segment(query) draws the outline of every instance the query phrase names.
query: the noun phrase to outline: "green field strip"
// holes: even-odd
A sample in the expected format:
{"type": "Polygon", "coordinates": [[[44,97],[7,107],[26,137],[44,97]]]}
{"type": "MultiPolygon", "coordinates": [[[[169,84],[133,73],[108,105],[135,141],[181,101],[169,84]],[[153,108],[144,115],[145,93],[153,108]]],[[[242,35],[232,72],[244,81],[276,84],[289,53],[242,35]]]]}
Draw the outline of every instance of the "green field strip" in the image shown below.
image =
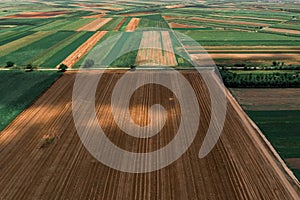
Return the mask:
{"type": "Polygon", "coordinates": [[[270,26],[270,28],[278,28],[283,29],[296,30],[300,30],[300,23],[298,24],[278,24],[270,26]]]}
{"type": "MultiPolygon", "coordinates": [[[[16,51],[16,50],[31,44],[32,43],[48,36],[54,32],[38,32],[33,34],[22,38],[4,45],[2,46],[0,46],[0,57],[2,57],[6,55],[12,53],[10,52],[16,51]]],[[[2,65],[4,61],[2,60],[5,58],[1,58],[2,65]]]]}
{"type": "Polygon", "coordinates": [[[37,31],[43,31],[52,30],[56,30],[61,27],[68,23],[68,21],[64,20],[58,20],[54,21],[50,23],[43,25],[32,30],[37,31]]]}
{"type": "Polygon", "coordinates": [[[38,66],[42,65],[45,61],[51,57],[59,51],[68,45],[73,42],[84,34],[84,32],[78,32],[68,37],[56,45],[52,47],[45,52],[44,51],[44,55],[41,55],[41,54],[37,56],[39,58],[32,62],[33,67],[34,66],[38,66]]]}
{"type": "Polygon", "coordinates": [[[127,17],[124,23],[123,23],[119,30],[120,31],[125,31],[127,26],[128,26],[129,22],[131,21],[132,17],[128,17],[128,19],[127,17]]]}
{"type": "Polygon", "coordinates": [[[99,30],[104,31],[113,31],[118,24],[125,18],[123,17],[117,17],[119,18],[114,18],[99,29],[99,30]]]}
{"type": "Polygon", "coordinates": [[[112,59],[118,58],[112,62],[110,66],[123,67],[127,67],[135,64],[136,59],[141,40],[142,40],[142,33],[138,32],[133,32],[129,33],[122,33],[126,36],[121,38],[115,46],[112,50],[109,55],[112,59]],[[124,52],[128,52],[126,51],[131,51],[123,55],[121,54],[124,52]],[[120,50],[117,49],[119,48],[120,50]],[[116,50],[115,52],[113,51],[116,50]]]}
{"type": "Polygon", "coordinates": [[[42,69],[44,67],[48,68],[48,67],[52,68],[57,66],[58,65],[67,57],[81,45],[87,40],[95,33],[91,32],[81,32],[74,38],[72,38],[72,41],[68,41],[64,44],[62,49],[55,51],[55,53],[50,56],[46,56],[48,57],[47,61],[46,59],[43,64],[41,64],[42,69]]]}
{"type": "Polygon", "coordinates": [[[29,72],[15,71],[12,70],[8,71],[0,71],[0,125],[0,131],[4,129],[14,118],[24,110],[46,89],[56,80],[61,76],[61,73],[45,71],[36,71],[28,73],[29,72]]]}
{"type": "MultiPolygon", "coordinates": [[[[4,65],[5,62],[10,61],[14,62],[18,65],[25,65],[29,63],[23,63],[37,56],[58,43],[62,40],[71,35],[75,33],[73,32],[55,32],[55,33],[41,39],[28,45],[18,49],[18,50],[6,55],[1,59],[0,64],[0,65],[4,65]]],[[[49,32],[45,32],[48,33],[49,35],[49,32]]]]}
{"type": "Polygon", "coordinates": [[[56,29],[59,30],[76,30],[81,27],[93,21],[95,19],[86,18],[82,18],[84,19],[77,19],[73,21],[74,20],[69,20],[67,24],[63,24],[65,25],[59,27],[59,28],[56,29]]]}
{"type": "Polygon", "coordinates": [[[25,37],[34,33],[35,32],[29,31],[25,31],[27,32],[17,32],[17,34],[12,34],[9,38],[9,36],[4,38],[0,40],[0,45],[4,45],[8,43],[19,39],[25,37]]]}

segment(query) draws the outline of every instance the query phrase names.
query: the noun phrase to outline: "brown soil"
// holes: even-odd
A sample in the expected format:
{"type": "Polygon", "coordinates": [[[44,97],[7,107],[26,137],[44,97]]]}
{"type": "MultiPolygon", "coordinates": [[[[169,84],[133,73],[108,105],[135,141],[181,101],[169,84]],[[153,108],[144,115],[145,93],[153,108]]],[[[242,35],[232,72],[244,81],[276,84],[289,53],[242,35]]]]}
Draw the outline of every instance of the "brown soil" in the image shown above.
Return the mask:
{"type": "Polygon", "coordinates": [[[201,28],[201,26],[195,26],[182,24],[173,22],[169,23],[170,28],[201,28]]]}
{"type": "Polygon", "coordinates": [[[289,164],[291,168],[296,169],[300,169],[300,158],[288,158],[290,159],[286,159],[286,160],[289,164]]]}
{"type": "Polygon", "coordinates": [[[65,11],[56,11],[54,12],[26,12],[14,15],[6,16],[3,18],[48,18],[55,17],[68,13],[65,11]]]}
{"type": "MultiPolygon", "coordinates": [[[[98,31],[92,36],[84,43],[77,49],[65,59],[62,63],[66,65],[70,68],[71,68],[94,46],[107,32],[108,31],[98,31]]],[[[59,67],[58,65],[57,67],[59,67]]]]}
{"type": "Polygon", "coordinates": [[[230,53],[226,54],[208,54],[214,59],[242,59],[259,60],[264,59],[271,60],[275,59],[290,60],[288,59],[298,60],[299,58],[299,54],[280,53],[270,54],[233,54],[230,53]]]}
{"type": "Polygon", "coordinates": [[[260,26],[264,27],[269,26],[269,24],[261,23],[246,22],[242,21],[225,20],[223,20],[211,19],[207,18],[192,17],[189,19],[193,20],[204,21],[212,22],[223,23],[234,24],[247,25],[260,27],[260,26]]]}
{"type": "Polygon", "coordinates": [[[241,106],[245,109],[250,110],[300,110],[300,89],[298,88],[271,89],[270,88],[266,89],[245,89],[247,88],[240,89],[234,88],[236,89],[230,89],[234,96],[238,101],[241,106]]]}
{"type": "Polygon", "coordinates": [[[264,28],[264,30],[275,32],[283,33],[296,34],[300,34],[300,30],[296,30],[286,29],[272,28],[264,28]]]}
{"type": "MultiPolygon", "coordinates": [[[[192,72],[188,73],[182,72],[191,83],[198,98],[201,112],[201,118],[198,133],[193,143],[184,155],[169,166],[154,172],[142,174],[133,174],[120,172],[110,168],[95,160],[82,144],[76,132],[72,115],[72,90],[75,77],[75,73],[67,73],[60,79],[31,106],[16,118],[0,135],[0,158],[1,162],[0,175],[0,196],[4,199],[147,199],[300,199],[299,185],[289,177],[257,131],[248,120],[239,106],[228,96],[228,111],[224,129],[220,139],[211,153],[203,159],[198,159],[198,152],[206,133],[210,117],[210,97],[201,75],[192,72]],[[48,135],[55,138],[54,142],[41,149],[48,135]]],[[[123,76],[122,71],[113,73],[105,73],[100,81],[96,95],[96,109],[99,122],[111,141],[122,148],[135,152],[153,151],[165,145],[172,139],[180,121],[180,106],[176,100],[170,102],[170,97],[177,99],[171,92],[157,85],[150,85],[140,88],[131,99],[132,118],[138,123],[141,118],[147,119],[149,106],[158,103],[163,104],[169,114],[166,125],[158,135],[149,139],[141,139],[133,138],[123,133],[115,123],[111,114],[110,99],[114,85],[123,76]]],[[[169,80],[176,84],[178,80],[169,80]]]]}
{"type": "Polygon", "coordinates": [[[114,31],[118,31],[120,28],[125,22],[127,18],[123,18],[121,22],[114,28],[114,31]]]}
{"type": "Polygon", "coordinates": [[[126,32],[133,32],[137,27],[140,21],[140,18],[132,18],[126,28],[126,32]]]}
{"type": "Polygon", "coordinates": [[[97,19],[86,25],[85,25],[82,27],[76,30],[79,31],[96,31],[107,23],[113,19],[111,18],[99,18],[97,19]]]}

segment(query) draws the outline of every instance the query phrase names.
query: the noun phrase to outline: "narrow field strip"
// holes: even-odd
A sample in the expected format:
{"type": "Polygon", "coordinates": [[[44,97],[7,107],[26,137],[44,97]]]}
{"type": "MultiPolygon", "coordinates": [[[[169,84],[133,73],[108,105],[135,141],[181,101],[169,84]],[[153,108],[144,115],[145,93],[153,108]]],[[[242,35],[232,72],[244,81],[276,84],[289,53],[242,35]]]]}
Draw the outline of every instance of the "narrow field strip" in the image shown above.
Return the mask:
{"type": "Polygon", "coordinates": [[[257,59],[267,60],[282,59],[289,60],[287,59],[298,60],[300,55],[300,54],[291,54],[285,53],[267,54],[268,53],[260,54],[262,53],[254,54],[246,54],[248,53],[242,54],[227,53],[225,54],[216,54],[212,53],[214,54],[208,54],[214,59],[248,59],[259,60],[257,59]]]}
{"type": "Polygon", "coordinates": [[[131,32],[135,31],[136,27],[137,28],[140,21],[140,18],[132,18],[126,28],[126,32],[131,32]]]}
{"type": "Polygon", "coordinates": [[[0,55],[1,57],[6,55],[16,50],[31,44],[32,43],[36,41],[46,37],[54,33],[51,31],[47,32],[37,32],[33,34],[22,38],[15,41],[14,41],[2,46],[0,46],[0,55]]]}
{"type": "Polygon", "coordinates": [[[71,54],[62,62],[64,64],[71,68],[93,47],[107,32],[108,31],[98,31],[92,36],[83,44],[71,54]]]}
{"type": "Polygon", "coordinates": [[[265,28],[262,30],[268,31],[282,33],[296,34],[300,34],[300,30],[283,29],[279,28],[265,28]]]}
{"type": "Polygon", "coordinates": [[[96,31],[106,24],[107,23],[113,19],[111,18],[100,18],[98,19],[97,19],[86,25],[85,25],[82,27],[76,30],[79,31],[96,31]]]}
{"type": "Polygon", "coordinates": [[[145,31],[147,32],[143,32],[143,36],[142,39],[136,59],[136,65],[139,66],[151,66],[151,65],[155,66],[159,65],[166,66],[177,66],[178,64],[177,62],[169,32],[167,31],[161,31],[163,32],[155,31],[145,31]],[[165,48],[165,51],[161,50],[165,48]]]}
{"type": "Polygon", "coordinates": [[[254,26],[261,27],[259,26],[264,27],[268,26],[271,24],[262,23],[258,23],[242,21],[226,20],[222,20],[206,18],[194,17],[189,18],[192,20],[193,20],[209,22],[213,22],[229,24],[240,25],[245,25],[254,26]]]}
{"type": "Polygon", "coordinates": [[[114,31],[119,31],[119,30],[123,24],[124,24],[127,19],[128,18],[123,18],[121,22],[117,23],[119,24],[114,28],[114,31]]]}

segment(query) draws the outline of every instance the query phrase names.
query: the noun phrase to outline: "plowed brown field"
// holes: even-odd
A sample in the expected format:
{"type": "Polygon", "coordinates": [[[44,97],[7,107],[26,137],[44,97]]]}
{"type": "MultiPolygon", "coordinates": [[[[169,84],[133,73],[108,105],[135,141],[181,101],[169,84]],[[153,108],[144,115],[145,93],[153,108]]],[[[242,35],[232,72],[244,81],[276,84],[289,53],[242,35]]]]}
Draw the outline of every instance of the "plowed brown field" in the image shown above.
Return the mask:
{"type": "Polygon", "coordinates": [[[96,31],[107,23],[113,19],[111,18],[99,18],[97,19],[86,25],[85,25],[77,30],[78,31],[96,31]]]}
{"type": "Polygon", "coordinates": [[[140,21],[140,18],[132,18],[126,28],[126,32],[133,32],[137,27],[140,21]]]}
{"type": "MultiPolygon", "coordinates": [[[[201,76],[196,73],[182,71],[183,75],[189,80],[197,96],[201,113],[201,118],[197,136],[188,151],[179,159],[169,166],[154,172],[142,174],[123,173],[110,168],[95,160],[83,146],[76,132],[72,115],[72,90],[75,77],[75,73],[66,73],[45,93],[30,107],[15,119],[0,135],[0,195],[2,199],[168,199],[296,199],[300,198],[299,185],[285,172],[284,168],[271,152],[257,130],[253,126],[235,101],[228,95],[228,111],[224,129],[220,139],[211,153],[203,159],[198,159],[198,152],[208,127],[210,116],[210,103],[208,91],[201,76]],[[53,143],[45,145],[45,138],[50,136],[55,138],[53,143]]],[[[115,84],[124,73],[118,72],[103,74],[96,95],[96,109],[99,122],[111,141],[122,148],[136,152],[152,151],[165,145],[172,139],[180,121],[180,107],[176,98],[170,91],[158,85],[150,85],[139,88],[132,97],[131,102],[132,119],[139,123],[143,124],[148,116],[147,109],[156,102],[162,104],[168,112],[166,125],[158,135],[147,139],[137,139],[123,133],[114,122],[111,112],[110,99],[115,84]]],[[[176,84],[177,80],[168,80],[176,84]]],[[[97,75],[99,71],[89,75],[97,75]]],[[[151,72],[142,72],[147,73],[151,76],[151,72]]],[[[131,73],[141,73],[137,71],[131,73]]]]}
{"type": "MultiPolygon", "coordinates": [[[[66,65],[71,68],[72,67],[94,46],[107,32],[108,31],[98,31],[77,49],[65,59],[62,63],[66,65]]],[[[59,67],[58,65],[57,67],[59,67]]]]}

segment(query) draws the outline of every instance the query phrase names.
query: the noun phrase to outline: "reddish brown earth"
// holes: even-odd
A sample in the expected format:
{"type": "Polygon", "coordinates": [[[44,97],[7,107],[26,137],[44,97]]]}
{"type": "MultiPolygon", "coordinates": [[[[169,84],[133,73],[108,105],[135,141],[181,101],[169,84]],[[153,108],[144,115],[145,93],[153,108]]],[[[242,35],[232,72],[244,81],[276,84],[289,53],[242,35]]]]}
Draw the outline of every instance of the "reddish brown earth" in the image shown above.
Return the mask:
{"type": "Polygon", "coordinates": [[[295,30],[287,29],[273,28],[264,28],[264,30],[275,32],[283,33],[296,34],[300,34],[300,30],[295,30]]]}
{"type": "MultiPolygon", "coordinates": [[[[72,92],[75,74],[69,72],[65,74],[45,93],[38,100],[15,119],[0,135],[0,196],[4,199],[231,199],[300,199],[299,185],[285,172],[285,168],[274,154],[242,110],[232,98],[228,95],[228,108],[226,122],[220,139],[215,147],[209,155],[203,159],[198,159],[198,152],[207,130],[210,117],[210,103],[208,91],[201,76],[197,73],[182,71],[183,75],[189,80],[197,96],[201,113],[201,118],[197,136],[187,152],[179,159],[169,166],[154,172],[142,174],[123,173],[110,168],[95,160],[82,144],[76,132],[72,115],[72,92]],[[46,137],[54,137],[54,142],[44,146],[46,137]]],[[[168,112],[168,117],[165,126],[158,135],[148,139],[137,139],[123,133],[114,122],[110,105],[114,84],[122,77],[123,71],[104,73],[98,87],[95,104],[99,123],[111,141],[122,148],[135,152],[153,151],[167,144],[174,136],[180,122],[180,106],[175,96],[168,90],[158,85],[149,85],[138,89],[132,97],[131,104],[132,118],[138,123],[147,120],[149,106],[158,103],[162,104],[168,112]]]]}
{"type": "Polygon", "coordinates": [[[232,88],[231,91],[235,97],[245,110],[300,110],[300,88],[285,88],[283,89],[279,88],[269,89],[271,88],[266,89],[260,88],[251,88],[247,89],[247,88],[240,89],[236,88],[232,88]]]}
{"type": "Polygon", "coordinates": [[[87,24],[82,27],[76,30],[79,31],[96,31],[106,24],[107,23],[113,19],[111,18],[99,18],[97,19],[96,19],[88,24],[87,24]]]}
{"type": "Polygon", "coordinates": [[[54,12],[26,12],[14,15],[12,15],[4,17],[5,18],[49,18],[54,17],[68,13],[65,11],[56,11],[54,12]]]}
{"type": "Polygon", "coordinates": [[[140,18],[132,18],[126,28],[126,32],[133,32],[137,27],[140,21],[140,18]]]}
{"type": "Polygon", "coordinates": [[[182,24],[173,22],[169,22],[171,23],[168,23],[171,29],[172,28],[199,28],[202,26],[195,26],[182,24]]]}

